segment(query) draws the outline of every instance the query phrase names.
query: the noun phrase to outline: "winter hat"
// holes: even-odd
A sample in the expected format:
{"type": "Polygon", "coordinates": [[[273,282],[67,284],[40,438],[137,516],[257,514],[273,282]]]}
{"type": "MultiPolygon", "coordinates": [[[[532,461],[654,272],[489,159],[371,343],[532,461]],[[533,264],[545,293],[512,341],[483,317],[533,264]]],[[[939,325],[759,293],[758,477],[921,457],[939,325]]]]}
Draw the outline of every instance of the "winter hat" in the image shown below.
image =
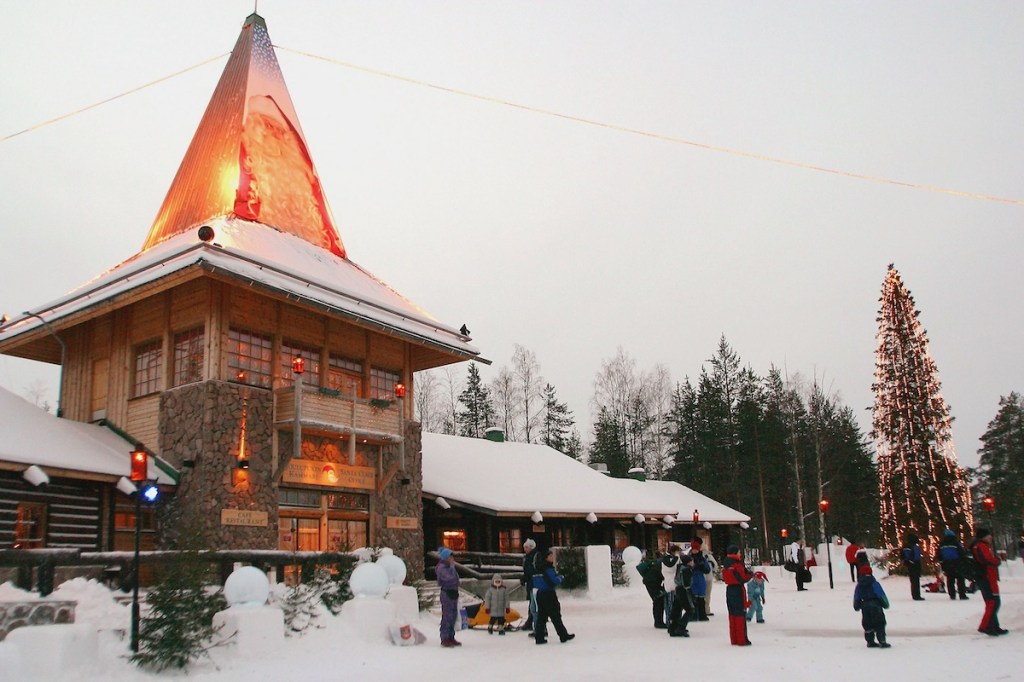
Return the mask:
{"type": "Polygon", "coordinates": [[[501,575],[499,574],[495,574],[492,578],[492,584],[499,584],[503,583],[503,579],[501,575]]]}
{"type": "Polygon", "coordinates": [[[702,541],[699,537],[696,537],[691,540],[691,546],[697,548],[703,547],[702,546],[703,542],[702,541]]]}
{"type": "Polygon", "coordinates": [[[991,531],[989,529],[982,527],[978,527],[975,532],[975,536],[977,539],[981,539],[991,535],[991,531]]]}
{"type": "Polygon", "coordinates": [[[739,548],[736,544],[732,544],[727,547],[727,554],[731,555],[738,554],[739,552],[739,548]]]}
{"type": "Polygon", "coordinates": [[[440,547],[439,550],[439,554],[440,560],[444,561],[448,559],[453,554],[452,550],[446,547],[440,547]]]}
{"type": "Polygon", "coordinates": [[[870,564],[863,564],[858,567],[857,571],[859,575],[872,575],[872,570],[870,564]]]}
{"type": "Polygon", "coordinates": [[[760,580],[767,582],[769,581],[767,575],[762,571],[757,571],[754,573],[754,577],[760,580]]]}
{"type": "Polygon", "coordinates": [[[955,532],[950,529],[946,529],[944,533],[944,535],[949,537],[953,537],[955,536],[955,532]]]}
{"type": "Polygon", "coordinates": [[[528,551],[532,550],[536,548],[536,543],[534,539],[528,538],[523,544],[524,549],[528,551]]]}

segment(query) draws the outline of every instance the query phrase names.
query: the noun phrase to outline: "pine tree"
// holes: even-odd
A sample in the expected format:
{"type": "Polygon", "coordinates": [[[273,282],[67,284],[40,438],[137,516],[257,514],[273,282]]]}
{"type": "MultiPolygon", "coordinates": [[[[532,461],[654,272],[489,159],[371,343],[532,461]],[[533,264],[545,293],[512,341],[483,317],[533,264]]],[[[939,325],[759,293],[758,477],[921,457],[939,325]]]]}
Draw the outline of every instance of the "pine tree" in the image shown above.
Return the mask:
{"type": "Polygon", "coordinates": [[[491,403],[490,392],[483,384],[476,363],[471,362],[469,366],[466,387],[458,398],[464,409],[457,414],[457,418],[460,436],[468,437],[483,438],[487,428],[494,425],[494,409],[491,403]]]}
{"type": "Polygon", "coordinates": [[[181,552],[168,564],[161,569],[159,582],[150,590],[146,599],[150,611],[141,619],[139,634],[140,650],[130,659],[136,664],[159,672],[168,668],[183,668],[206,654],[215,631],[212,624],[214,615],[228,607],[220,590],[212,596],[206,593],[204,577],[208,566],[199,559],[198,551],[187,550],[181,552]]]}
{"type": "Polygon", "coordinates": [[[882,540],[889,546],[901,546],[905,533],[913,531],[921,537],[926,551],[936,546],[938,538],[947,527],[963,537],[969,533],[973,522],[969,489],[956,457],[951,434],[949,409],[941,394],[937,366],[930,356],[928,340],[913,299],[894,266],[890,264],[883,287],[878,323],[873,431],[878,453],[882,540]]]}
{"type": "Polygon", "coordinates": [[[570,430],[575,423],[571,412],[566,404],[558,401],[556,396],[555,387],[549,383],[545,385],[542,394],[543,401],[542,416],[540,427],[540,438],[542,443],[567,455],[570,436],[570,430]]]}
{"type": "Polygon", "coordinates": [[[982,438],[976,488],[977,498],[991,496],[996,502],[996,510],[992,515],[995,525],[993,532],[998,533],[997,545],[1007,546],[1012,540],[1024,515],[1024,397],[1012,391],[1009,396],[1000,397],[998,413],[989,423],[982,438]]]}
{"type": "Polygon", "coordinates": [[[609,414],[607,408],[601,407],[594,428],[594,440],[591,447],[590,458],[591,463],[602,463],[607,464],[609,475],[618,478],[626,477],[630,465],[622,435],[620,425],[609,414]]]}

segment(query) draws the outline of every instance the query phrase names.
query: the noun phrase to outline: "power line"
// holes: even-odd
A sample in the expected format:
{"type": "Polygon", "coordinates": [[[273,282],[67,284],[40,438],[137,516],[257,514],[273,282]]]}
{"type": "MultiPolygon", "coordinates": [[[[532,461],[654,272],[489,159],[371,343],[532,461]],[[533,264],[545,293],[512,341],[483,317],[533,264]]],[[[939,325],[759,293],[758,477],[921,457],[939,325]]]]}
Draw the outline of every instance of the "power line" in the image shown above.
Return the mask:
{"type": "Polygon", "coordinates": [[[15,137],[44,127],[69,118],[105,104],[181,75],[227,56],[231,53],[224,53],[163,77],[133,88],[119,94],[51,119],[47,120],[1,138],[0,143],[5,142],[15,137]]]}
{"type": "Polygon", "coordinates": [[[310,53],[296,49],[275,45],[277,49],[341,66],[346,68],[456,95],[579,123],[729,155],[859,180],[973,199],[1024,206],[1024,200],[966,191],[854,172],[722,146],[705,143],[678,137],[572,115],[433,83],[310,53]]]}

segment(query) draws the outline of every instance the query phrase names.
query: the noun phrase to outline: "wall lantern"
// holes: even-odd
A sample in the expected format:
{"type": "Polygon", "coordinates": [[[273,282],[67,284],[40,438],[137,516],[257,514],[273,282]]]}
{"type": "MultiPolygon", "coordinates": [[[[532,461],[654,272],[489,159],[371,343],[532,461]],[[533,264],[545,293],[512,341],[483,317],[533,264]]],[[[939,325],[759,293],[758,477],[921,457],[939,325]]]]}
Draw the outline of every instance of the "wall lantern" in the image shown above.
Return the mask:
{"type": "Polygon", "coordinates": [[[539,511],[535,511],[530,517],[532,522],[536,524],[539,524],[543,522],[543,516],[539,511]]]}
{"type": "Polygon", "coordinates": [[[700,522],[700,518],[699,511],[695,508],[693,514],[692,518],[693,524],[696,524],[700,522]]]}
{"type": "Polygon", "coordinates": [[[439,496],[435,498],[435,503],[440,507],[445,510],[451,509],[450,503],[443,497],[439,496]]]}
{"type": "Polygon", "coordinates": [[[405,385],[401,383],[397,383],[394,387],[394,394],[397,399],[403,399],[406,395],[406,389],[405,385]]]}
{"type": "Polygon", "coordinates": [[[250,465],[250,459],[242,457],[238,459],[237,464],[238,469],[248,469],[250,465]]]}
{"type": "Polygon", "coordinates": [[[645,516],[643,514],[637,513],[633,518],[636,523],[641,524],[645,524],[646,520],[645,516]]]}
{"type": "Polygon", "coordinates": [[[702,525],[705,529],[710,530],[712,527],[712,523],[708,521],[703,521],[702,525]]]}
{"type": "Polygon", "coordinates": [[[23,473],[23,478],[34,486],[39,486],[48,484],[50,480],[49,476],[37,465],[30,465],[23,473]]]}
{"type": "Polygon", "coordinates": [[[746,530],[750,527],[748,523],[744,521],[745,522],[740,522],[739,527],[744,530],[746,530]]]}
{"type": "Polygon", "coordinates": [[[294,373],[299,375],[303,374],[304,370],[304,360],[301,356],[297,356],[292,358],[292,369],[294,373]]]}
{"type": "Polygon", "coordinates": [[[140,482],[148,479],[148,453],[141,448],[137,448],[130,453],[131,462],[130,471],[130,481],[135,482],[140,482]]]}
{"type": "Polygon", "coordinates": [[[675,518],[670,515],[666,515],[662,517],[662,520],[664,524],[670,526],[675,522],[675,518]]]}
{"type": "Polygon", "coordinates": [[[591,512],[587,514],[585,518],[587,522],[593,524],[597,522],[598,521],[598,517],[597,516],[594,512],[591,512]]]}

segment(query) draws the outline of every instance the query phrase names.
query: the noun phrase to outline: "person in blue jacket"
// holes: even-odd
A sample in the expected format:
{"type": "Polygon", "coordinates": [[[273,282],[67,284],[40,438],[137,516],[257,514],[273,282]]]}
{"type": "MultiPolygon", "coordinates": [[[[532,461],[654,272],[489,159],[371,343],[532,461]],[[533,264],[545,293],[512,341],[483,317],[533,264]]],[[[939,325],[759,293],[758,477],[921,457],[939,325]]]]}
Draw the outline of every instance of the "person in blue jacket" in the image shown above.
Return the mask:
{"type": "Polygon", "coordinates": [[[862,615],[862,625],[868,648],[887,648],[891,646],[886,640],[886,621],[884,610],[890,606],[884,591],[873,575],[870,565],[863,564],[858,567],[859,576],[853,599],[853,607],[855,611],[860,611],[862,615]]]}
{"type": "Polygon", "coordinates": [[[960,600],[968,600],[965,582],[964,564],[967,560],[967,552],[953,530],[947,528],[939,547],[936,552],[936,561],[941,564],[942,570],[946,577],[946,587],[950,599],[955,600],[959,590],[960,600]]]}
{"type": "Polygon", "coordinates": [[[691,539],[691,555],[693,559],[693,569],[692,592],[694,599],[696,612],[694,620],[701,621],[708,621],[706,601],[707,587],[707,576],[711,571],[711,566],[702,551],[702,540],[698,537],[691,539]]]}
{"type": "Polygon", "coordinates": [[[535,644],[545,644],[547,640],[547,621],[550,620],[562,643],[572,640],[576,635],[568,632],[562,621],[559,601],[555,589],[563,581],[563,577],[557,574],[554,567],[554,548],[548,548],[538,568],[538,572],[533,576],[535,596],[537,603],[537,613],[535,621],[535,644]]]}
{"type": "Polygon", "coordinates": [[[922,569],[922,555],[918,536],[912,532],[907,533],[905,541],[901,551],[901,559],[904,565],[907,569],[910,580],[912,599],[916,601],[925,600],[921,595],[920,580],[922,569]]]}
{"type": "Polygon", "coordinates": [[[445,547],[441,547],[438,552],[440,560],[435,569],[437,581],[440,591],[439,597],[442,610],[440,629],[441,646],[448,648],[462,646],[455,638],[455,624],[458,613],[459,586],[460,580],[456,569],[452,549],[445,547]]]}

